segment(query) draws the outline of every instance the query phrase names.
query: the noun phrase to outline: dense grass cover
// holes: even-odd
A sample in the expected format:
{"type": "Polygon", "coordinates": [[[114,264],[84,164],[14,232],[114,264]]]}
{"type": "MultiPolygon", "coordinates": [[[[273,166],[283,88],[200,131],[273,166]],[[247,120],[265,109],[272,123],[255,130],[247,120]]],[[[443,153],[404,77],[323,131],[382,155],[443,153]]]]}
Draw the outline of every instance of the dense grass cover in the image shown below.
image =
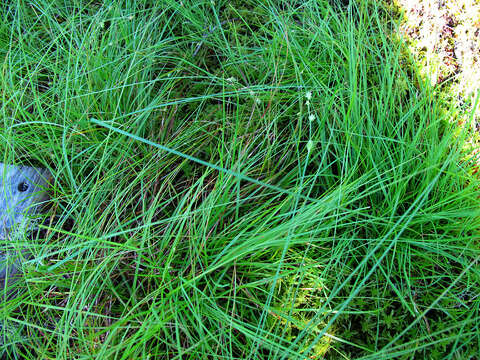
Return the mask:
{"type": "Polygon", "coordinates": [[[22,296],[1,305],[3,347],[12,358],[45,359],[354,359],[433,358],[466,359],[479,353],[479,269],[480,183],[463,148],[469,132],[454,127],[449,120],[458,116],[419,78],[404,46],[395,40],[393,19],[383,10],[363,2],[345,7],[329,1],[154,1],[36,1],[2,2],[0,27],[2,162],[34,164],[49,168],[54,176],[47,217],[29,244],[37,259],[26,262],[22,296]]]}

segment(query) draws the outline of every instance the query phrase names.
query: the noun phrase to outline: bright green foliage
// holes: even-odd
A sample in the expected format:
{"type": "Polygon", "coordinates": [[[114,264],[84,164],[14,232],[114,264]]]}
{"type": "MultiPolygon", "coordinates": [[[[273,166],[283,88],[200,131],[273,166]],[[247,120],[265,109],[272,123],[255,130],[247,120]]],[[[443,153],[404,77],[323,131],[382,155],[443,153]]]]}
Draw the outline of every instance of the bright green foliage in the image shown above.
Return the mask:
{"type": "Polygon", "coordinates": [[[206,359],[435,358],[464,359],[479,353],[479,267],[480,184],[463,152],[466,132],[452,130],[448,120],[454,114],[416,74],[403,46],[394,39],[395,27],[387,12],[370,4],[342,6],[332,1],[137,1],[36,1],[3,2],[0,25],[2,162],[27,162],[49,168],[54,176],[48,218],[31,246],[38,256],[27,269],[24,295],[0,306],[5,324],[19,331],[9,336],[8,351],[19,358],[66,359],[206,359]]]}

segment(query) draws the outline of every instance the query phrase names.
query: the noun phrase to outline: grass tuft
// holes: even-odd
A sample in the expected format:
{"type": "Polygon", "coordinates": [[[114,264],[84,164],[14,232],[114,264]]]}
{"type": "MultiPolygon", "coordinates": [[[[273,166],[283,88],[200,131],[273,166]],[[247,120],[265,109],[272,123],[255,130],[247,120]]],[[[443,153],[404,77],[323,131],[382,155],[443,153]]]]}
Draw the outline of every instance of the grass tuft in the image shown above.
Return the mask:
{"type": "Polygon", "coordinates": [[[3,22],[0,26],[2,162],[31,164],[48,168],[55,177],[50,190],[51,203],[39,232],[29,241],[36,258],[26,263],[22,296],[1,304],[3,348],[13,358],[98,359],[315,359],[472,358],[479,352],[479,270],[480,183],[465,149],[470,130],[454,127],[455,108],[440,97],[421,79],[404,44],[395,39],[396,20],[376,2],[288,1],[79,1],[67,2],[39,0],[31,3],[7,2],[0,5],[3,22]]]}

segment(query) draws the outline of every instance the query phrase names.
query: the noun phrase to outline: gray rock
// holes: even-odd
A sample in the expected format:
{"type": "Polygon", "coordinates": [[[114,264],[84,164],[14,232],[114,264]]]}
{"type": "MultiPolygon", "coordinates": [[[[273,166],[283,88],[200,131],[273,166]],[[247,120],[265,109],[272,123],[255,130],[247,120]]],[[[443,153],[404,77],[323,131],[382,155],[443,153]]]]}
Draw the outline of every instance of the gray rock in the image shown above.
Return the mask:
{"type": "MultiPolygon", "coordinates": [[[[0,163],[0,293],[5,293],[6,288],[10,286],[13,281],[21,275],[21,266],[23,261],[28,256],[28,249],[20,251],[15,241],[20,237],[24,237],[25,233],[32,224],[32,218],[40,209],[41,203],[48,199],[45,190],[51,177],[47,170],[40,169],[24,166],[16,166],[0,163]]],[[[0,295],[0,300],[4,297],[0,295]]]]}
{"type": "MultiPolygon", "coordinates": [[[[16,166],[0,163],[0,304],[8,299],[16,296],[18,291],[13,292],[12,284],[21,278],[23,273],[22,268],[23,262],[31,256],[28,248],[22,249],[17,241],[26,237],[26,233],[32,226],[32,218],[40,209],[41,203],[48,199],[45,191],[50,179],[49,171],[25,166],[16,166]]],[[[12,334],[18,333],[17,328],[0,320],[0,345],[4,346],[4,340],[12,341],[12,334]]],[[[4,357],[6,353],[0,350],[0,357],[4,357]]]]}
{"type": "Polygon", "coordinates": [[[47,199],[45,189],[48,183],[50,175],[47,170],[42,170],[25,166],[18,166],[6,165],[0,162],[0,238],[6,238],[11,231],[16,227],[23,226],[27,219],[29,214],[33,214],[37,212],[38,204],[47,199]]]}

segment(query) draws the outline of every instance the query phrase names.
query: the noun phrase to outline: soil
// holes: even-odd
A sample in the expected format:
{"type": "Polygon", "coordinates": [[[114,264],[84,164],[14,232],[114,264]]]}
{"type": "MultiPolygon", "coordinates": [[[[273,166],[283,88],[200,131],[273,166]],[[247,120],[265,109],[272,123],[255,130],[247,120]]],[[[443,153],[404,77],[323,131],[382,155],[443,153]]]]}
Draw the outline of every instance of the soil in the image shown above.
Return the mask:
{"type": "MultiPolygon", "coordinates": [[[[480,85],[480,0],[396,0],[396,4],[404,15],[404,20],[400,28],[401,35],[406,39],[422,72],[430,81],[433,86],[440,86],[447,91],[449,95],[457,101],[463,110],[471,110],[480,85]]],[[[477,108],[476,117],[480,121],[480,112],[477,108]]]]}

